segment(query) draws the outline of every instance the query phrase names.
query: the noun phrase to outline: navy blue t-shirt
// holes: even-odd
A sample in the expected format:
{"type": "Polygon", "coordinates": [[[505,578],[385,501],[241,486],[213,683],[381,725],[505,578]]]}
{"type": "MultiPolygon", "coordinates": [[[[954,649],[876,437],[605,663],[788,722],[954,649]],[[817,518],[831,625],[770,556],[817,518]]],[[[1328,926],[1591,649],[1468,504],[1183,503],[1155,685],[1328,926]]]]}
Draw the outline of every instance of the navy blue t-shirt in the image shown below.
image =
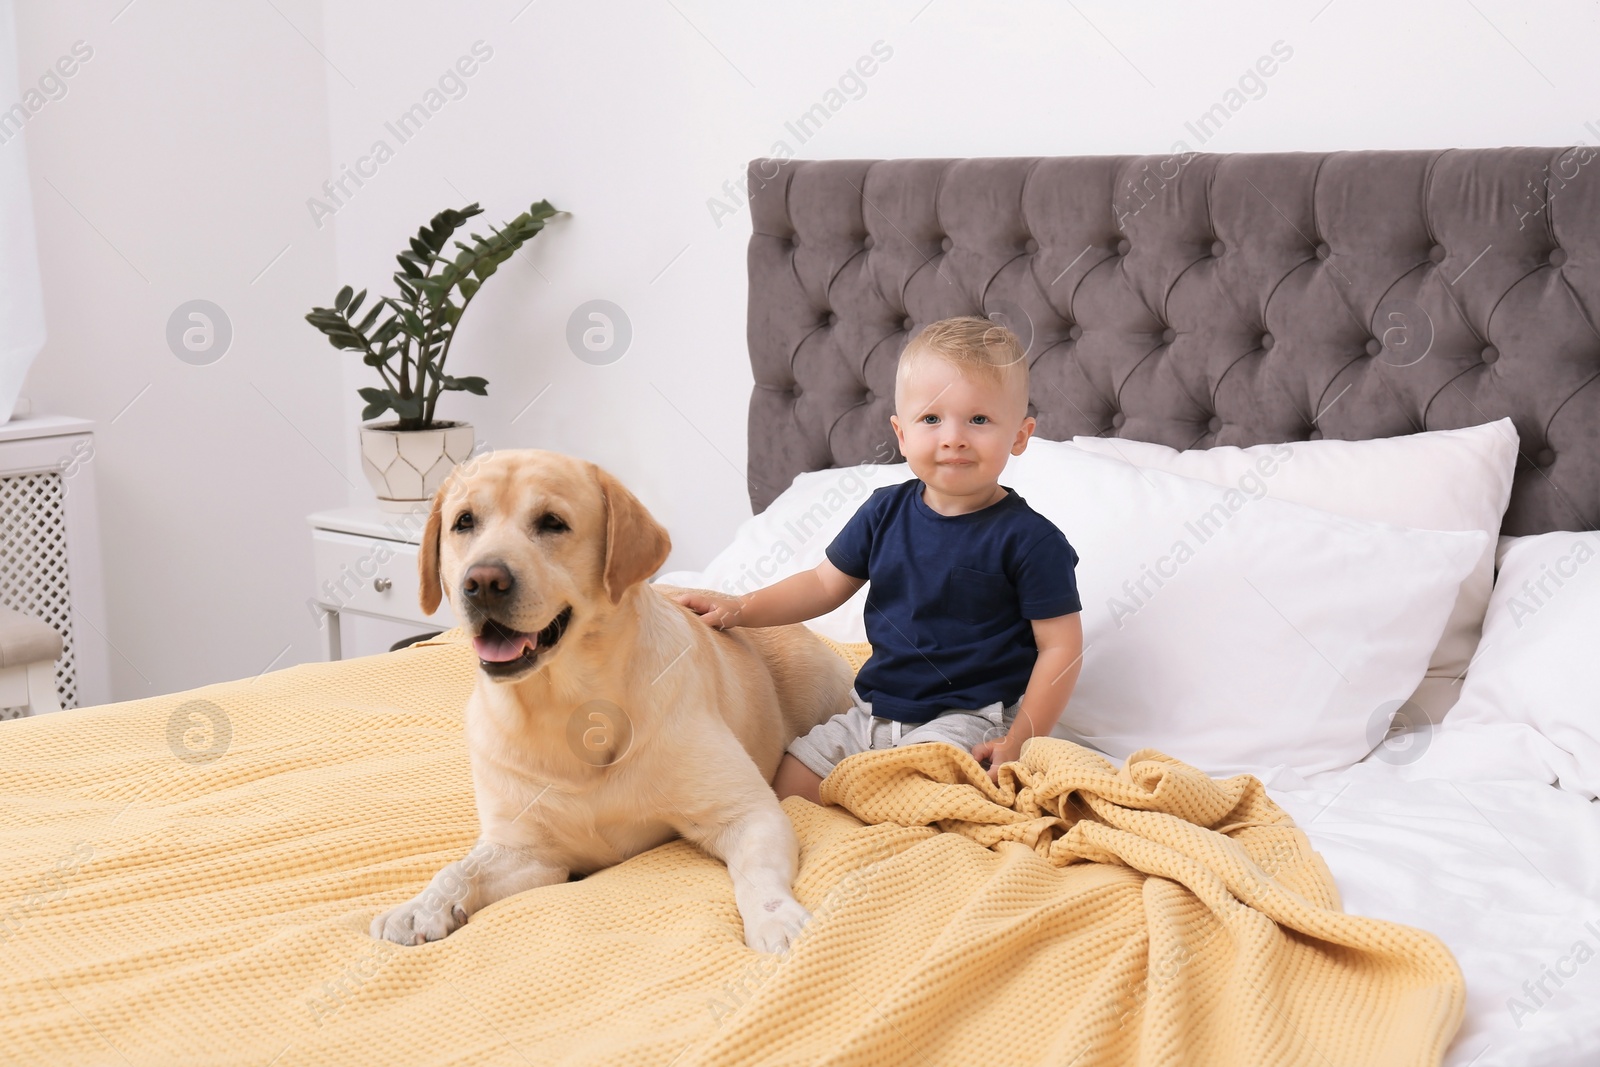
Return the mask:
{"type": "Polygon", "coordinates": [[[856,677],[855,688],[877,716],[913,723],[930,722],[944,708],[977,709],[999,700],[1008,706],[1023,696],[1038,654],[1029,620],[1051,618],[1082,610],[1074,572],[1079,557],[1062,532],[1008,486],[1002,500],[972,513],[942,516],[923,501],[923,482],[914,480],[875,490],[827,548],[826,557],[845,574],[870,580],[864,623],[873,653],[856,677]]]}

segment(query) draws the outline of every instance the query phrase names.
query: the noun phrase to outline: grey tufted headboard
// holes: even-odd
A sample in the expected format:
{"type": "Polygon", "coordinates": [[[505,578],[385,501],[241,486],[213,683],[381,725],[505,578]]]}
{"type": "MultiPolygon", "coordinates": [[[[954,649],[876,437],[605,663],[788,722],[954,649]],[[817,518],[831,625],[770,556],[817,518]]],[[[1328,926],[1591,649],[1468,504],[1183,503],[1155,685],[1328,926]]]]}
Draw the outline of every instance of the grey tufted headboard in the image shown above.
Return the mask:
{"type": "Polygon", "coordinates": [[[748,338],[756,385],[749,408],[749,476],[752,504],[759,512],[802,471],[899,459],[890,427],[895,364],[910,332],[931,321],[958,314],[986,314],[1017,330],[1029,347],[1032,411],[1040,436],[1117,435],[1187,449],[1318,438],[1362,439],[1514,419],[1522,452],[1503,534],[1598,528],[1600,495],[1600,150],[1583,147],[1164,156],[796,161],[752,160],[748,338]]]}

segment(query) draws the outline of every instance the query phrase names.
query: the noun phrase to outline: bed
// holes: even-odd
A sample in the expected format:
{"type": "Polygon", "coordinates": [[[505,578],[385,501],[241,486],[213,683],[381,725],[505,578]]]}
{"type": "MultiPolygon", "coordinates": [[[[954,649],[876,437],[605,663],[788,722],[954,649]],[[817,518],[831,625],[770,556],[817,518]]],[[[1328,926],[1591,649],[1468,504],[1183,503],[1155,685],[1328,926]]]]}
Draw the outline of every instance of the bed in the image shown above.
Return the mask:
{"type": "MultiPolygon", "coordinates": [[[[803,844],[796,894],[817,916],[814,945],[777,962],[745,950],[724,869],[680,840],[584,879],[502,900],[445,941],[408,950],[366,937],[367,922],[469,848],[476,830],[460,714],[475,668],[459,629],[389,654],[6,724],[0,758],[0,1049],[14,1063],[950,1063],[985,1056],[1035,1063],[1203,1062],[1197,1046],[1161,1045],[1161,1026],[1201,1012],[1145,995],[1156,943],[1127,928],[1126,902],[1200,884],[1162,832],[1198,842],[1220,872],[1248,856],[1233,895],[1279,917],[1266,964],[1348,963],[1321,985],[1275,985],[1289,970],[1244,973],[1250,1010],[1218,1010],[1224,1029],[1262,1034],[1251,1062],[1579,1065],[1600,1051],[1600,784],[1591,645],[1600,589],[1584,548],[1600,511],[1599,189],[1586,148],[1473,151],[751,163],[749,491],[754,515],[706,567],[657,580],[732,589],[773,580],[813,557],[869,487],[905,477],[887,431],[895,360],[911,330],[949,314],[983,314],[1014,327],[1027,343],[1038,439],[1002,480],[1059,511],[1088,581],[1146,558],[1156,501],[1176,515],[1212,509],[1264,447],[1311,444],[1227,515],[1225,530],[1085,653],[1085,680],[1239,669],[1230,646],[1139,673],[1120,661],[1186,618],[1188,587],[1249,561],[1269,602],[1290,605],[1296,569],[1325,577],[1315,597],[1343,607],[1296,623],[1324,647],[1361,597],[1392,590],[1342,704],[1240,733],[1160,717],[1173,693],[1082,684],[1083,715],[1028,747],[1030,811],[968,783],[959,804],[897,816],[932,780],[961,786],[969,769],[939,746],[864,755],[830,786],[843,807],[784,801],[803,844]],[[1212,806],[1210,838],[1149,822],[1163,784],[1212,806]],[[1149,734],[1210,778],[1132,749],[1147,728],[1094,719],[1108,698],[1150,711],[1149,734]],[[1120,833],[1085,844],[1037,809],[1087,803],[1120,833]],[[1087,896],[1113,903],[1088,925],[1055,906],[1053,878],[1101,879],[1087,896]],[[1117,494],[1125,529],[1096,541],[1062,483],[1104,506],[1117,494]],[[1139,975],[1092,1004],[1069,995],[1085,964],[1139,975]],[[1379,1011],[1340,1014],[1387,981],[1379,1011]],[[1051,866],[1064,841],[1095,862],[1051,866]],[[1331,578],[1326,569],[1359,553],[1364,568],[1331,578]]],[[[1196,719],[1308,683],[1304,666],[1223,679],[1184,707],[1196,719]]],[[[815,627],[859,666],[860,602],[815,627]]],[[[1245,650],[1272,668],[1311,657],[1264,640],[1245,650]]],[[[1193,922],[1182,900],[1168,910],[1177,945],[1193,922]]],[[[1086,589],[1085,606],[1119,596],[1114,582],[1086,589]]]]}
{"type": "MultiPolygon", "coordinates": [[[[1112,454],[1143,441],[1184,451],[1320,440],[1365,441],[1511,420],[1518,440],[1497,554],[1552,531],[1596,531],[1600,509],[1600,191],[1589,148],[752,163],[749,342],[756,383],[749,410],[749,490],[754,510],[763,510],[800,474],[897,460],[889,430],[895,361],[910,330],[947,315],[982,314],[1014,328],[1029,347],[1032,413],[1043,439],[1104,438],[1112,454]]],[[[1330,865],[1348,910],[1435,931],[1454,951],[1467,978],[1467,1015],[1443,1062],[1452,1065],[1591,1063],[1600,1052],[1600,975],[1576,966],[1575,947],[1600,948],[1600,821],[1592,783],[1570,769],[1560,789],[1552,760],[1511,723],[1448,731],[1460,677],[1436,678],[1410,743],[1429,749],[1416,759],[1379,752],[1343,772],[1272,788],[1330,865]]],[[[1592,676],[1573,673],[1581,652],[1547,672],[1600,725],[1592,676]]],[[[1600,637],[1593,613],[1562,621],[1600,637]]]]}

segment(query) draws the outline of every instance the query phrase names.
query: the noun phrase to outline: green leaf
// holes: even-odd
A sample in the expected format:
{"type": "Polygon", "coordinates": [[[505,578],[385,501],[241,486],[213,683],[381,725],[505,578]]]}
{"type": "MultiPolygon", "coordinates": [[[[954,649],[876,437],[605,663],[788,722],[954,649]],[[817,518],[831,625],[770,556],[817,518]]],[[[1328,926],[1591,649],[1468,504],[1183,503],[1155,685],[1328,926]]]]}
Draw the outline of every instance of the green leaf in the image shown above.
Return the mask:
{"type": "Polygon", "coordinates": [[[366,296],[367,290],[363,289],[346,305],[342,309],[346,319],[357,314],[359,308],[366,296]]]}
{"type": "Polygon", "coordinates": [[[442,389],[467,391],[479,395],[486,395],[487,379],[478,376],[454,377],[447,375],[439,375],[439,381],[442,389]]]}
{"type": "Polygon", "coordinates": [[[341,310],[345,307],[349,300],[353,291],[352,287],[347,285],[340,290],[336,297],[335,308],[341,310]]]}
{"type": "Polygon", "coordinates": [[[443,299],[454,279],[454,272],[451,268],[441,275],[419,280],[418,284],[419,294],[429,306],[437,306],[443,299]]]}
{"type": "Polygon", "coordinates": [[[354,327],[357,333],[365,335],[371,327],[373,323],[383,308],[383,303],[380,301],[374,304],[369,310],[362,322],[354,327]]]}
{"type": "Polygon", "coordinates": [[[365,387],[358,390],[358,394],[369,402],[364,409],[361,417],[363,421],[369,420],[378,416],[391,407],[395,396],[391,390],[372,387],[365,387]]]}
{"type": "Polygon", "coordinates": [[[482,209],[476,202],[459,211],[447,209],[436,214],[425,227],[420,228],[413,242],[413,248],[419,242],[427,251],[436,252],[442,248],[452,232],[469,218],[481,213],[482,209]]]}

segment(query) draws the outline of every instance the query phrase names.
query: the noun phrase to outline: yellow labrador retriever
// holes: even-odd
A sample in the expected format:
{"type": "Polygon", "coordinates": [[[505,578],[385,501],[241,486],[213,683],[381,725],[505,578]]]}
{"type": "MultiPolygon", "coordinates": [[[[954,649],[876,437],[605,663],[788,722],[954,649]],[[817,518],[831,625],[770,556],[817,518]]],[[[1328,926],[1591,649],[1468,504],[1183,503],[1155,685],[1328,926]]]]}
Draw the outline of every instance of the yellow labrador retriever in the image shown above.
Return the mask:
{"type": "Polygon", "coordinates": [[[483,907],[510,895],[609,867],[680,835],[727,863],[749,948],[783,952],[811,916],[791,894],[798,863],[798,840],[770,785],[788,742],[849,705],[849,668],[802,625],[717,631],[669,598],[680,589],[645,583],[669,555],[669,535],[617,479],[592,463],[542,450],[489,452],[456,469],[434,496],[419,555],[422,608],[431,614],[444,594],[473,640],[480,668],[464,714],[481,835],[468,855],[442,869],[421,894],[373,919],[371,936],[409,945],[444,938],[483,907]]]}

